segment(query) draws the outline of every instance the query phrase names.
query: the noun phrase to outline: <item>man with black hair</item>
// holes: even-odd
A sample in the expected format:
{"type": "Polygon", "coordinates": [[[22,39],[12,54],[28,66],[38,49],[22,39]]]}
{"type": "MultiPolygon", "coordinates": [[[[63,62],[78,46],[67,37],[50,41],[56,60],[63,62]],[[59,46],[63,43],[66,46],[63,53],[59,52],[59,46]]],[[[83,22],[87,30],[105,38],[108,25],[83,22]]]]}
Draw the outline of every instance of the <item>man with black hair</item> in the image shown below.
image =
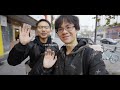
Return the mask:
{"type": "Polygon", "coordinates": [[[23,24],[23,28],[20,30],[20,34],[19,36],[20,42],[14,46],[10,52],[7,60],[9,65],[15,66],[19,64],[23,61],[29,56],[30,58],[27,63],[28,63],[31,69],[37,64],[35,63],[39,63],[38,62],[42,64],[43,62],[44,53],[47,48],[49,48],[53,50],[54,52],[52,53],[57,53],[57,52],[59,49],[58,45],[56,43],[52,42],[50,34],[51,30],[51,25],[49,21],[45,19],[42,19],[38,21],[36,25],[37,29],[37,33],[38,35],[36,36],[34,41],[31,41],[32,37],[31,39],[30,34],[31,26],[27,24],[23,24]]]}
{"type": "Polygon", "coordinates": [[[79,21],[78,17],[71,15],[62,15],[56,19],[55,24],[55,28],[56,32],[61,40],[65,45],[61,47],[61,48],[57,55],[55,55],[51,49],[48,49],[46,50],[43,62],[43,66],[41,68],[41,65],[37,65],[37,68],[34,68],[34,71],[33,73],[35,74],[42,75],[48,75],[52,72],[51,76],[52,75],[105,75],[109,74],[107,70],[105,69],[105,65],[103,60],[102,59],[102,52],[100,51],[96,51],[84,42],[85,41],[81,39],[77,39],[77,31],[80,30],[79,21]],[[38,72],[36,73],[34,73],[36,71],[38,72]]]}

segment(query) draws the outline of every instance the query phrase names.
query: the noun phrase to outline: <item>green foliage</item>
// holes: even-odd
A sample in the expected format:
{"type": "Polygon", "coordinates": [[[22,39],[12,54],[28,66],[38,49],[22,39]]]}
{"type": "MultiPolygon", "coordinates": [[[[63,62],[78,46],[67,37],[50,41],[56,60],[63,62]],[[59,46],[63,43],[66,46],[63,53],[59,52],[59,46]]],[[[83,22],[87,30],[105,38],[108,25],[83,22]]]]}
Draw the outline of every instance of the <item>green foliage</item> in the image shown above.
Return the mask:
{"type": "MultiPolygon", "coordinates": [[[[115,19],[115,16],[120,16],[118,15],[104,15],[108,18],[105,19],[106,21],[105,25],[102,26],[107,26],[111,27],[120,26],[120,23],[114,22],[116,23],[110,24],[111,20],[111,19],[115,19]]],[[[100,20],[101,19],[97,18],[97,22],[100,22],[100,20]]],[[[96,17],[93,17],[93,19],[96,19],[96,17]]],[[[101,16],[103,15],[99,15],[97,16],[101,16]]]]}

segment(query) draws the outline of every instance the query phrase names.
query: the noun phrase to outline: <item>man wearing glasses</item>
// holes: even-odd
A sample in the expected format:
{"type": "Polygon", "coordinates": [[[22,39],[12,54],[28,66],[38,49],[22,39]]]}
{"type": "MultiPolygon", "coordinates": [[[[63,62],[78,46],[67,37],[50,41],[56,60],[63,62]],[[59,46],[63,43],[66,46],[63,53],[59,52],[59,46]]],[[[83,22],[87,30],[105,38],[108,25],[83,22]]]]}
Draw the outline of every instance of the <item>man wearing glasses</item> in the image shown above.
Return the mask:
{"type": "Polygon", "coordinates": [[[39,70],[34,70],[39,72],[35,74],[38,74],[45,75],[49,73],[53,72],[53,75],[107,75],[108,73],[106,69],[105,70],[105,65],[103,59],[102,61],[102,56],[100,51],[96,51],[88,46],[83,40],[79,39],[77,39],[77,31],[80,30],[79,21],[78,17],[70,15],[62,15],[56,19],[55,24],[55,28],[56,32],[61,40],[65,45],[61,47],[60,51],[59,51],[57,56],[54,54],[53,54],[51,49],[48,49],[46,50],[43,62],[43,65],[44,69],[40,69],[43,68],[39,65],[38,64],[39,70]]]}

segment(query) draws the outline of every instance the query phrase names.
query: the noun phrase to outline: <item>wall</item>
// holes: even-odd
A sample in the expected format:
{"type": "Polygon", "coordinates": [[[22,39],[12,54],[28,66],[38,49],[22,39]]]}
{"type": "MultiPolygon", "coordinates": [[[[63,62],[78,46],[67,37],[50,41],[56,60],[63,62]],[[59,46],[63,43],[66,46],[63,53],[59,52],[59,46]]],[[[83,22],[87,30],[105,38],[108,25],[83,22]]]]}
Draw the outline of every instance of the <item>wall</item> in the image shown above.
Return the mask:
{"type": "Polygon", "coordinates": [[[2,35],[1,24],[0,26],[0,57],[4,55],[3,42],[2,35]]]}

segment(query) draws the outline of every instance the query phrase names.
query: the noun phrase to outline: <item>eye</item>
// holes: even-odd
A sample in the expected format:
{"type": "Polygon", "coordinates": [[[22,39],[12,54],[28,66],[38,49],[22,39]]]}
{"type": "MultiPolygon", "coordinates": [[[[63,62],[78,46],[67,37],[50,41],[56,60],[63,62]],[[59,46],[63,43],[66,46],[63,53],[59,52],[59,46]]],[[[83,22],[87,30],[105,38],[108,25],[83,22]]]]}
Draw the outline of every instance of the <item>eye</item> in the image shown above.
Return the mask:
{"type": "Polygon", "coordinates": [[[71,27],[69,26],[67,27],[65,28],[67,29],[71,29],[71,27]]]}
{"type": "Polygon", "coordinates": [[[64,29],[60,28],[59,27],[58,31],[62,31],[64,29]]]}
{"type": "Polygon", "coordinates": [[[38,29],[42,29],[42,27],[40,26],[38,26],[38,29]]]}
{"type": "Polygon", "coordinates": [[[45,29],[49,29],[49,26],[45,26],[45,29]]]}

